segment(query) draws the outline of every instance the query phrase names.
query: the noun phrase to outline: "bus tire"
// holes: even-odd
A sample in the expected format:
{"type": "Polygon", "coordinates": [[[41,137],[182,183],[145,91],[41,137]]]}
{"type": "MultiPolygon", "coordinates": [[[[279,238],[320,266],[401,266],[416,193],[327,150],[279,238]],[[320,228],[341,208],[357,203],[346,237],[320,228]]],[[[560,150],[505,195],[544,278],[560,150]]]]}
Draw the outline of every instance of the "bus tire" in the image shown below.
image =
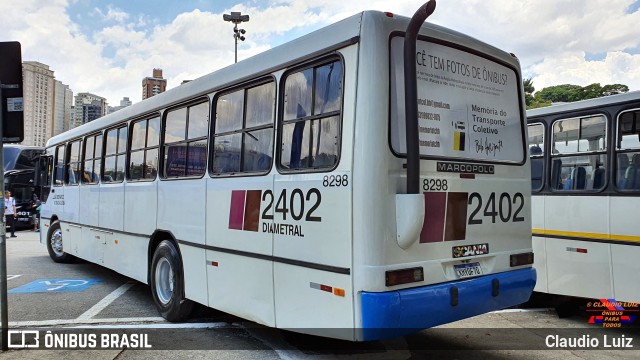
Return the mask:
{"type": "Polygon", "coordinates": [[[52,260],[57,263],[71,263],[76,259],[71,254],[65,253],[63,249],[62,232],[59,221],[54,221],[51,225],[48,231],[47,236],[47,246],[48,252],[52,260]]]}
{"type": "Polygon", "coordinates": [[[155,251],[152,260],[150,272],[150,285],[153,298],[157,308],[163,318],[172,322],[177,322],[185,320],[190,313],[193,307],[193,302],[185,298],[184,291],[184,280],[182,262],[181,258],[175,246],[171,241],[163,240],[158,246],[155,251]]]}

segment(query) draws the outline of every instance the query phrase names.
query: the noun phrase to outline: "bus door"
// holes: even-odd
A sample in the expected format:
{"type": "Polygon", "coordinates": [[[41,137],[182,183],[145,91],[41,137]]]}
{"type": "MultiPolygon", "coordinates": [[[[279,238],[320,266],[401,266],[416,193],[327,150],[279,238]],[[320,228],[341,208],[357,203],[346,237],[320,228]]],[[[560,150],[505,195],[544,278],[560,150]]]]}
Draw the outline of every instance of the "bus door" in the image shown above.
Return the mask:
{"type": "Polygon", "coordinates": [[[209,179],[207,190],[207,228],[206,245],[222,250],[207,251],[207,277],[209,285],[209,306],[270,326],[275,326],[273,283],[272,247],[273,237],[268,230],[272,223],[268,202],[273,196],[273,176],[266,175],[254,177],[209,179]]]}
{"type": "Polygon", "coordinates": [[[44,154],[37,159],[36,168],[34,173],[34,177],[33,181],[36,194],[42,203],[46,202],[51,190],[51,182],[52,172],[53,156],[44,154]]]}
{"type": "Polygon", "coordinates": [[[353,326],[352,303],[351,292],[352,226],[352,191],[351,154],[353,134],[353,123],[346,114],[354,114],[355,79],[350,76],[355,73],[357,45],[341,50],[344,58],[329,57],[307,67],[284,74],[284,100],[281,112],[280,131],[276,160],[279,171],[275,178],[273,193],[263,198],[266,213],[273,221],[264,230],[274,234],[274,258],[284,260],[274,262],[274,282],[278,328],[299,328],[302,317],[306,326],[325,332],[329,329],[345,329],[353,326]],[[350,72],[343,71],[344,68],[352,68],[350,72]]]}
{"type": "Polygon", "coordinates": [[[82,235],[82,228],[80,225],[80,193],[79,184],[80,180],[81,140],[76,140],[69,143],[66,148],[64,190],[65,192],[64,210],[63,214],[60,218],[62,221],[63,238],[65,242],[69,242],[72,246],[65,246],[66,251],[74,255],[79,255],[85,257],[85,253],[89,251],[92,247],[81,241],[82,235]]]}
{"type": "MultiPolygon", "coordinates": [[[[38,192],[37,194],[41,200],[40,213],[40,217],[42,217],[45,210],[45,203],[47,202],[52,189],[53,168],[54,160],[54,148],[49,148],[44,155],[43,153],[39,158],[37,162],[34,177],[34,184],[38,192]]],[[[46,237],[46,231],[41,231],[40,234],[44,234],[44,238],[41,236],[41,243],[44,243],[44,239],[46,237]]],[[[41,221],[41,227],[45,223],[41,221]]],[[[46,217],[50,218],[51,214],[46,217]]]]}
{"type": "Polygon", "coordinates": [[[210,168],[211,178],[207,180],[207,228],[206,245],[210,248],[220,249],[207,251],[207,275],[209,286],[209,306],[270,326],[275,326],[273,276],[273,235],[269,230],[272,223],[272,210],[268,203],[274,198],[273,185],[273,169],[274,123],[276,87],[274,80],[270,77],[262,81],[218,95],[214,98],[213,111],[216,119],[212,144],[213,160],[210,168]]]}
{"type": "MultiPolygon", "coordinates": [[[[52,160],[51,172],[52,170],[50,193],[46,200],[46,206],[43,206],[41,214],[41,218],[47,219],[44,225],[48,230],[50,219],[56,217],[61,220],[64,213],[64,206],[65,202],[64,191],[65,159],[65,145],[63,144],[47,149],[47,154],[52,160]]],[[[47,235],[45,231],[41,231],[41,242],[43,242],[47,235]]]]}

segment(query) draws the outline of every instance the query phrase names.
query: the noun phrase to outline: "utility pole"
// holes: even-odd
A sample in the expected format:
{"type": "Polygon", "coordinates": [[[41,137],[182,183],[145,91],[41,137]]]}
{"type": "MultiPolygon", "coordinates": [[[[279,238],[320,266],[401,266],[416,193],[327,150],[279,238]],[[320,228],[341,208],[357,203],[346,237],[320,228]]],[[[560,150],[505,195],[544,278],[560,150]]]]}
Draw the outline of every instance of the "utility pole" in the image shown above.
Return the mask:
{"type": "Polygon", "coordinates": [[[233,35],[235,42],[235,63],[237,63],[237,52],[238,40],[243,41],[246,39],[243,35],[247,32],[243,29],[238,29],[238,24],[249,21],[249,15],[242,15],[241,12],[232,12],[229,14],[223,14],[223,20],[234,23],[234,35],[233,35]]]}
{"type": "Polygon", "coordinates": [[[0,162],[2,169],[0,173],[0,290],[0,304],[1,350],[8,351],[8,312],[6,246],[6,237],[4,185],[4,160],[3,152],[5,143],[15,143],[23,141],[24,137],[23,101],[22,82],[23,84],[22,73],[21,46],[19,42],[0,42],[0,162]]]}

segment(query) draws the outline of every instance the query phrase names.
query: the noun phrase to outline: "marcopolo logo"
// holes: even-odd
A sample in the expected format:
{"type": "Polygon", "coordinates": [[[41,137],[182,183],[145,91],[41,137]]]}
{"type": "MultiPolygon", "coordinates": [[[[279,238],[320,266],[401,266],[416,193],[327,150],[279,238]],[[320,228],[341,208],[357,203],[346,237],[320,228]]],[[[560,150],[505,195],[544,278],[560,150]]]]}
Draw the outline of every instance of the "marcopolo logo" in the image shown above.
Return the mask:
{"type": "Polygon", "coordinates": [[[465,173],[484,174],[495,174],[495,169],[494,165],[480,164],[457,163],[453,162],[437,162],[437,171],[440,172],[465,173]]]}

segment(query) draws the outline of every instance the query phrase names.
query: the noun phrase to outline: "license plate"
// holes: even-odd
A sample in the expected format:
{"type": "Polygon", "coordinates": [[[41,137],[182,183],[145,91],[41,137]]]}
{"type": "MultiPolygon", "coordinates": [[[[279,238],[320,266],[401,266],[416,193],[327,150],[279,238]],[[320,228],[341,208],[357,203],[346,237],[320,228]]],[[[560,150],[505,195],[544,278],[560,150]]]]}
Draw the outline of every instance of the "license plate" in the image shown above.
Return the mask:
{"type": "Polygon", "coordinates": [[[454,269],[456,274],[459,278],[465,278],[475,276],[482,275],[482,270],[478,261],[473,263],[469,263],[465,264],[454,265],[454,269]]]}

